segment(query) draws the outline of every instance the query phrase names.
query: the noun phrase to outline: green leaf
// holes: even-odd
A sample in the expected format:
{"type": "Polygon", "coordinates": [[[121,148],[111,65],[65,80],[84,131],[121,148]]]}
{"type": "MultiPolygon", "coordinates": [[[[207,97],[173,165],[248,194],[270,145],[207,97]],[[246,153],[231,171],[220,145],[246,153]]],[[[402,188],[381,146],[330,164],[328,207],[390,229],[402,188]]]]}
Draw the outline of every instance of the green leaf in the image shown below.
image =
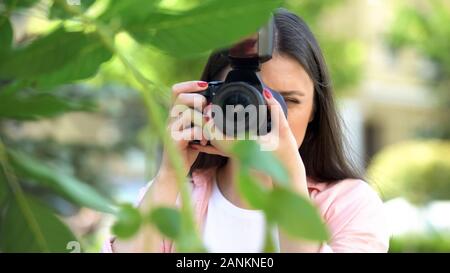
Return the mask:
{"type": "MultiPolygon", "coordinates": [[[[2,252],[42,252],[43,250],[40,246],[35,235],[18,204],[15,200],[11,200],[7,205],[5,214],[0,224],[0,236],[2,252]]],[[[47,249],[51,252],[69,252],[66,245],[70,242],[77,242],[76,238],[64,223],[48,208],[36,200],[29,198],[25,198],[28,204],[32,215],[36,221],[39,232],[47,249]]]]}
{"type": "Polygon", "coordinates": [[[198,234],[197,226],[194,220],[190,215],[192,215],[188,212],[188,208],[181,206],[181,226],[179,235],[176,241],[176,247],[178,252],[190,253],[191,252],[206,252],[202,242],[198,234]]]}
{"type": "Polygon", "coordinates": [[[328,238],[328,232],[317,210],[309,200],[287,189],[279,187],[275,187],[271,193],[270,198],[270,206],[265,207],[265,212],[269,222],[277,223],[286,233],[292,236],[313,241],[326,241],[328,238]]]}
{"type": "Polygon", "coordinates": [[[238,186],[240,193],[254,209],[262,209],[266,207],[268,202],[269,194],[269,190],[253,179],[246,170],[240,170],[238,174],[238,186]]]}
{"type": "Polygon", "coordinates": [[[265,237],[264,248],[263,252],[266,253],[272,253],[276,252],[276,249],[274,240],[272,232],[273,224],[271,223],[266,223],[265,230],[265,237]]]}
{"type": "Polygon", "coordinates": [[[87,184],[80,181],[75,178],[60,171],[44,164],[22,153],[9,149],[7,151],[10,162],[17,174],[23,177],[30,178],[40,185],[51,189],[64,196],[78,205],[88,207],[100,211],[108,213],[115,213],[116,209],[114,205],[107,199],[98,193],[97,191],[87,184]]]}
{"type": "MultiPolygon", "coordinates": [[[[0,169],[0,208],[2,208],[3,203],[5,202],[8,194],[8,188],[6,178],[2,169],[0,169]]],[[[1,209],[0,210],[0,220],[1,218],[1,209]]]]}
{"type": "Polygon", "coordinates": [[[35,85],[41,89],[49,88],[55,86],[89,78],[96,74],[101,64],[111,59],[112,55],[113,54],[100,43],[93,43],[81,49],[78,55],[79,57],[73,60],[62,68],[41,76],[35,79],[35,85]]]}
{"type": "Polygon", "coordinates": [[[152,210],[149,217],[150,221],[156,225],[161,233],[168,237],[172,239],[177,239],[180,233],[181,223],[181,216],[179,211],[175,209],[166,207],[160,207],[152,210]]]}
{"type": "Polygon", "coordinates": [[[134,23],[138,23],[142,22],[152,14],[153,14],[157,6],[162,0],[148,0],[144,2],[141,0],[128,0],[126,1],[110,1],[108,6],[104,13],[99,17],[99,20],[109,23],[112,21],[120,22],[120,25],[127,26],[134,23]]]}
{"type": "MultiPolygon", "coordinates": [[[[50,9],[49,16],[50,19],[58,19],[56,18],[63,19],[67,19],[72,17],[72,14],[68,13],[64,7],[61,2],[55,1],[54,1],[50,9]]],[[[95,1],[96,0],[79,0],[79,5],[75,6],[80,9],[81,12],[85,12],[95,1]]],[[[117,2],[123,2],[121,1],[114,1],[117,2]]],[[[63,3],[67,5],[69,4],[63,3]]]]}
{"type": "Polygon", "coordinates": [[[74,80],[78,80],[93,75],[101,64],[111,58],[112,55],[95,34],[88,34],[81,32],[68,32],[63,28],[59,28],[49,34],[38,39],[26,47],[12,51],[0,64],[0,75],[11,78],[31,80],[39,79],[41,77],[50,77],[46,80],[40,80],[46,83],[65,83],[74,80]]]}
{"type": "Polygon", "coordinates": [[[185,253],[201,253],[206,252],[206,250],[203,245],[201,240],[198,235],[197,231],[187,226],[182,224],[182,226],[180,230],[180,234],[177,240],[176,241],[176,247],[178,252],[185,253]]]}
{"type": "Polygon", "coordinates": [[[0,18],[0,56],[5,55],[5,53],[10,51],[11,49],[13,37],[13,30],[10,22],[8,17],[1,15],[0,18]]]}
{"type": "Polygon", "coordinates": [[[140,227],[142,222],[142,218],[140,212],[130,204],[122,205],[117,215],[117,220],[112,228],[113,233],[120,238],[125,239],[129,238],[136,234],[140,227]]]}
{"type": "Polygon", "coordinates": [[[254,33],[267,22],[271,13],[280,5],[281,1],[275,0],[229,0],[225,1],[221,0],[210,0],[188,11],[176,13],[172,12],[162,11],[149,12],[148,16],[144,19],[129,23],[125,27],[133,37],[142,42],[148,42],[167,53],[179,57],[187,57],[197,55],[211,50],[228,46],[245,36],[254,33]]]}
{"type": "Polygon", "coordinates": [[[285,186],[289,186],[289,178],[287,172],[285,168],[277,158],[269,151],[262,151],[259,145],[256,141],[245,140],[241,140],[232,145],[231,152],[237,156],[240,163],[243,168],[252,168],[263,172],[271,176],[278,183],[285,186]]]}
{"type": "Polygon", "coordinates": [[[38,0],[4,0],[4,3],[8,9],[23,8],[28,8],[38,2],[38,0]]]}
{"type": "Polygon", "coordinates": [[[57,116],[66,112],[73,111],[89,111],[94,109],[94,104],[90,101],[73,101],[50,94],[42,93],[30,95],[23,95],[17,92],[12,93],[0,93],[0,118],[6,118],[24,120],[32,120],[42,118],[47,118],[57,116]]]}

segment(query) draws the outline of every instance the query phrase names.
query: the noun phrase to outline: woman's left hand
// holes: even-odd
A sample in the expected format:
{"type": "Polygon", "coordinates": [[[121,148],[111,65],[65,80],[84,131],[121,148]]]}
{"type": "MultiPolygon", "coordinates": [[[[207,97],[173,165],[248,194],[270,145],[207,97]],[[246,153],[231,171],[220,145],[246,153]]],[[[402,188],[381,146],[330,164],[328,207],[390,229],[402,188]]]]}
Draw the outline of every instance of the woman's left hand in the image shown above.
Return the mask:
{"type": "Polygon", "coordinates": [[[277,100],[273,97],[271,92],[264,88],[263,94],[270,110],[272,127],[270,132],[266,135],[260,136],[259,141],[262,146],[266,145],[282,163],[286,169],[293,187],[301,193],[308,193],[307,189],[306,174],[303,162],[299,154],[297,142],[291,130],[286,117],[281,106],[277,100]]]}

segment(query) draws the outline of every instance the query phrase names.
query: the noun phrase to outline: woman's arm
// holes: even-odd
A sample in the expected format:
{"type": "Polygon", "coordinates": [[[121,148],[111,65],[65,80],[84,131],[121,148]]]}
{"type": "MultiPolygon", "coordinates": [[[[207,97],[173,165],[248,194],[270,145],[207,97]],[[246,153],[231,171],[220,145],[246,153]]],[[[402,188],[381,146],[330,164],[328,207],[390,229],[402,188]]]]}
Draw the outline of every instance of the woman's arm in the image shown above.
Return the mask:
{"type": "MultiPolygon", "coordinates": [[[[281,230],[279,232],[280,252],[285,253],[302,253],[319,252],[321,247],[320,243],[304,241],[290,236],[281,230]]],[[[294,184],[293,187],[294,191],[301,195],[302,195],[309,199],[309,196],[307,188],[306,175],[302,170],[304,170],[303,164],[301,160],[295,164],[302,167],[290,174],[292,178],[291,178],[294,184]]],[[[295,217],[295,215],[292,216],[295,217]]]]}
{"type": "Polygon", "coordinates": [[[390,235],[382,201],[377,194],[366,182],[354,179],[347,179],[345,180],[328,185],[321,191],[314,191],[311,196],[311,201],[315,204],[327,226],[330,233],[330,240],[326,243],[311,243],[292,238],[283,234],[280,231],[280,246],[282,252],[380,252],[384,253],[388,251],[389,247],[389,239],[390,235]]]}
{"type": "MultiPolygon", "coordinates": [[[[201,137],[201,142],[204,146],[207,142],[202,133],[203,119],[202,111],[206,104],[206,100],[204,96],[195,93],[204,90],[208,87],[208,83],[200,81],[189,81],[175,84],[172,88],[173,107],[170,112],[170,116],[168,128],[169,134],[175,142],[179,153],[183,160],[184,164],[184,173],[186,174],[197,157],[200,152],[192,148],[190,141],[195,139],[195,137],[201,137]]],[[[164,150],[162,163],[157,175],[139,203],[138,208],[143,214],[147,214],[153,207],[162,206],[174,207],[179,190],[177,186],[175,172],[170,161],[169,155],[164,150]]],[[[136,235],[130,239],[126,240],[114,240],[111,244],[111,250],[114,252],[157,252],[161,250],[163,239],[161,235],[153,225],[144,225],[136,235]]]]}
{"type": "MultiPolygon", "coordinates": [[[[178,188],[176,184],[174,173],[161,170],[153,180],[150,186],[143,196],[139,203],[138,208],[142,214],[147,214],[154,207],[160,206],[173,207],[175,206],[178,193],[178,188]]],[[[147,224],[142,227],[137,234],[130,239],[125,240],[119,239],[114,240],[111,244],[112,252],[158,252],[160,251],[163,240],[162,236],[158,230],[152,225],[147,224]]]]}
{"type": "Polygon", "coordinates": [[[318,208],[327,225],[330,232],[330,242],[321,246],[320,252],[387,252],[389,248],[390,233],[383,203],[378,195],[369,184],[361,180],[351,179],[347,179],[329,186],[324,190],[312,195],[312,200],[318,208]]]}

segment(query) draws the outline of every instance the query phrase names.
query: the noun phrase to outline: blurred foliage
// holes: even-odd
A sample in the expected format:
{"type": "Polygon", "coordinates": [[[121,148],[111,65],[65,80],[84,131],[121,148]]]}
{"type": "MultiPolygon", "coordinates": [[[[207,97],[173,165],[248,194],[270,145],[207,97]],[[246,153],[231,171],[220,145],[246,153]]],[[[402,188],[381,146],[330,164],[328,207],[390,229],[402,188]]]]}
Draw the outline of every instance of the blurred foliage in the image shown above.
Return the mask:
{"type": "Polygon", "coordinates": [[[396,17],[387,36],[388,43],[397,51],[407,48],[416,50],[419,54],[433,63],[435,70],[434,76],[429,82],[433,89],[433,96],[437,97],[444,114],[444,119],[430,132],[426,134],[429,136],[450,139],[450,34],[450,5],[449,1],[443,0],[431,0],[429,1],[418,1],[414,3],[403,3],[398,9],[396,17]]]}
{"type": "Polygon", "coordinates": [[[75,237],[69,229],[62,221],[55,216],[54,212],[45,205],[27,196],[27,200],[30,210],[30,214],[36,215],[36,223],[30,224],[27,218],[27,215],[23,213],[19,203],[12,201],[8,203],[7,207],[0,223],[0,244],[2,252],[38,252],[42,251],[57,252],[63,252],[67,251],[66,246],[70,241],[76,241],[75,237]],[[39,236],[34,235],[39,234],[39,236]]]}
{"type": "MultiPolygon", "coordinates": [[[[362,41],[357,38],[347,37],[342,37],[335,34],[329,35],[326,28],[321,23],[327,20],[323,16],[328,12],[348,2],[347,0],[307,0],[303,1],[295,0],[288,0],[283,2],[282,6],[299,15],[311,28],[319,42],[325,56],[326,61],[329,67],[333,85],[338,95],[345,94],[348,89],[358,84],[363,75],[362,74],[365,55],[365,47],[362,41]]],[[[117,45],[133,59],[135,64],[143,74],[153,81],[166,85],[171,85],[176,82],[198,79],[201,73],[203,67],[208,55],[192,56],[188,58],[180,58],[166,54],[162,54],[147,44],[137,43],[126,35],[119,35],[117,45]]],[[[123,78],[123,68],[119,62],[110,62],[97,77],[98,82],[108,82],[123,78]]],[[[193,1],[164,1],[167,2],[180,2],[174,6],[181,10],[187,6],[191,6],[193,1]]]]}
{"type": "Polygon", "coordinates": [[[407,234],[399,236],[395,236],[391,238],[389,252],[392,253],[450,253],[450,235],[447,233],[433,233],[431,234],[407,234]]]}
{"type": "Polygon", "coordinates": [[[333,86],[338,95],[345,95],[349,89],[358,84],[362,77],[363,66],[365,59],[365,46],[362,40],[357,37],[346,35],[342,31],[342,35],[334,33],[330,33],[327,28],[323,23],[328,21],[326,17],[332,11],[349,2],[348,0],[286,0],[285,6],[300,16],[311,28],[319,43],[325,57],[326,62],[330,71],[331,78],[333,86]]]}
{"type": "Polygon", "coordinates": [[[435,62],[439,70],[435,77],[440,80],[448,80],[450,73],[450,43],[448,38],[450,35],[450,6],[446,0],[431,0],[429,1],[421,1],[415,5],[411,4],[401,6],[396,18],[394,21],[388,37],[391,45],[395,48],[412,47],[418,50],[421,54],[435,62]]]}
{"type": "Polygon", "coordinates": [[[166,208],[162,207],[152,211],[152,212],[149,216],[149,220],[155,224],[162,233],[169,238],[177,240],[181,233],[181,217],[179,211],[175,209],[171,208],[166,208]]]}
{"type": "Polygon", "coordinates": [[[120,211],[117,215],[117,222],[113,225],[112,229],[113,233],[122,238],[129,238],[133,236],[139,229],[142,223],[142,217],[138,210],[129,204],[124,204],[120,211]]]}
{"type": "MultiPolygon", "coordinates": [[[[77,239],[46,202],[37,201],[42,190],[77,206],[113,214],[116,220],[113,230],[119,237],[126,238],[137,232],[142,225],[148,222],[156,225],[162,233],[174,238],[179,251],[204,251],[194,223],[187,186],[180,172],[181,168],[177,168],[177,180],[182,198],[182,209],[155,208],[146,216],[129,204],[119,204],[101,194],[78,176],[80,167],[71,162],[77,153],[123,148],[119,143],[106,148],[87,144],[84,150],[77,146],[51,142],[44,145],[28,140],[18,140],[3,128],[18,126],[27,122],[58,117],[70,112],[115,108],[110,99],[104,99],[102,90],[107,90],[106,82],[117,83],[134,88],[141,95],[140,104],[133,99],[130,106],[133,113],[142,106],[145,112],[136,124],[126,121],[120,129],[124,131],[126,145],[146,139],[156,143],[155,137],[167,147],[172,165],[180,167],[182,162],[165,130],[164,115],[167,111],[168,87],[174,80],[173,75],[192,78],[195,69],[211,50],[226,46],[255,31],[268,19],[269,15],[282,1],[258,0],[158,1],[132,0],[128,1],[84,0],[81,6],[68,5],[64,0],[47,1],[31,0],[24,1],[9,0],[0,3],[0,55],[0,126],[1,130],[0,153],[0,252],[68,252],[68,243],[77,239]],[[15,40],[16,30],[11,23],[14,16],[21,16],[31,9],[30,16],[39,16],[52,24],[36,36],[26,36],[15,40]],[[89,83],[99,86],[89,95],[79,91],[80,83],[97,75],[99,70],[102,72],[89,83]],[[141,121],[148,123],[144,128],[141,121]]],[[[286,183],[268,193],[269,199],[263,202],[271,209],[264,211],[274,223],[279,223],[294,236],[314,240],[327,240],[327,233],[315,207],[303,197],[292,192],[286,183]],[[287,217],[286,212],[300,216],[296,222],[287,217]]],[[[278,161],[268,153],[254,153],[260,149],[255,143],[247,143],[249,149],[236,149],[237,158],[261,162],[257,167],[278,178],[287,176],[278,161]]],[[[248,190],[243,193],[245,199],[254,200],[254,193],[248,190]]],[[[154,153],[149,160],[156,161],[154,153]]],[[[91,177],[86,172],[84,178],[91,177]]],[[[246,166],[245,173],[251,166],[246,166]]]]}
{"type": "Polygon", "coordinates": [[[389,146],[385,148],[376,155],[368,167],[368,177],[378,186],[380,193],[385,199],[389,199],[401,196],[416,204],[422,204],[434,200],[450,200],[450,141],[429,140],[427,141],[410,141],[389,146]]]}
{"type": "Polygon", "coordinates": [[[22,120],[30,120],[42,118],[47,118],[57,116],[70,111],[84,111],[91,110],[93,107],[90,101],[85,102],[77,101],[68,101],[61,97],[48,94],[36,94],[30,95],[18,94],[13,96],[6,93],[0,94],[0,99],[2,102],[2,108],[0,108],[0,115],[7,118],[22,120]],[[35,110],[31,112],[28,110],[31,106],[35,110]]]}
{"type": "MultiPolygon", "coordinates": [[[[85,119],[95,118],[100,119],[105,125],[105,131],[112,122],[117,131],[112,132],[106,131],[107,135],[94,135],[95,139],[89,139],[89,135],[81,139],[63,140],[58,136],[61,129],[51,130],[42,124],[35,129],[41,131],[39,136],[32,136],[24,135],[23,130],[27,131],[37,118],[49,121],[57,127],[64,120],[59,117],[66,117],[68,122],[75,122],[70,115],[61,115],[65,112],[50,116],[55,118],[48,119],[49,116],[29,117],[30,122],[21,118],[19,122],[11,119],[5,120],[0,124],[0,136],[7,147],[38,158],[40,162],[44,162],[52,168],[70,174],[79,180],[94,186],[98,191],[107,196],[114,194],[114,188],[110,187],[111,182],[110,167],[104,162],[111,158],[126,158],[128,154],[134,150],[139,150],[154,155],[158,144],[153,136],[148,134],[146,127],[147,119],[144,106],[135,90],[119,85],[107,85],[99,87],[89,86],[85,84],[73,84],[60,87],[52,92],[58,99],[63,98],[65,103],[75,104],[81,102],[89,106],[89,110],[86,114],[85,119]]],[[[44,189],[39,187],[39,183],[24,179],[24,186],[35,194],[41,197],[50,196],[49,188],[44,189]]],[[[25,115],[35,115],[43,111],[30,111],[17,112],[13,109],[21,109],[19,105],[10,104],[1,109],[11,109],[11,113],[18,118],[25,115]]],[[[67,203],[64,210],[57,210],[66,215],[73,215],[77,208],[67,203]]],[[[146,179],[155,172],[156,162],[148,162],[146,179]]],[[[90,124],[80,124],[80,130],[90,129],[90,124]]],[[[48,108],[41,108],[46,113],[50,113],[48,108]]],[[[33,91],[23,90],[24,95],[33,91]]],[[[94,128],[100,133],[99,128],[94,128]]]]}
{"type": "Polygon", "coordinates": [[[297,194],[289,190],[291,181],[289,181],[286,170],[270,152],[262,151],[256,142],[248,141],[240,141],[233,145],[232,150],[234,154],[238,155],[239,165],[238,184],[239,190],[249,203],[249,204],[255,208],[263,210],[269,225],[277,223],[286,233],[292,236],[302,238],[307,238],[314,241],[326,241],[329,235],[327,230],[322,224],[322,219],[312,207],[308,201],[297,194]],[[277,186],[272,190],[264,189],[250,174],[250,170],[259,170],[271,175],[277,186]],[[291,216],[296,214],[296,218],[291,216]],[[303,224],[308,221],[307,225],[303,224]]]}

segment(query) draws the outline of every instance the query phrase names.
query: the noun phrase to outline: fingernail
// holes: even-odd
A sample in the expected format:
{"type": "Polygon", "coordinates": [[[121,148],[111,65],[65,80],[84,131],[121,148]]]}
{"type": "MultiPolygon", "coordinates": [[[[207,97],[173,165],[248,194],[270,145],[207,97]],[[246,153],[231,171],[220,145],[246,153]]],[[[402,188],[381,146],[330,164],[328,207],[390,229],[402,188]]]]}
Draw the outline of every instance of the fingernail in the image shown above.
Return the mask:
{"type": "Polygon", "coordinates": [[[190,148],[194,150],[198,150],[197,147],[193,146],[196,144],[192,144],[191,143],[190,148]]]}
{"type": "Polygon", "coordinates": [[[212,108],[212,104],[208,104],[203,110],[203,114],[205,117],[209,117],[209,113],[211,108],[212,108]]]}
{"type": "Polygon", "coordinates": [[[263,92],[265,97],[267,98],[265,99],[271,99],[272,98],[272,94],[271,93],[268,89],[264,88],[263,92]]]}
{"type": "Polygon", "coordinates": [[[208,83],[203,81],[198,81],[197,84],[199,87],[203,88],[208,86],[208,83]]]}

